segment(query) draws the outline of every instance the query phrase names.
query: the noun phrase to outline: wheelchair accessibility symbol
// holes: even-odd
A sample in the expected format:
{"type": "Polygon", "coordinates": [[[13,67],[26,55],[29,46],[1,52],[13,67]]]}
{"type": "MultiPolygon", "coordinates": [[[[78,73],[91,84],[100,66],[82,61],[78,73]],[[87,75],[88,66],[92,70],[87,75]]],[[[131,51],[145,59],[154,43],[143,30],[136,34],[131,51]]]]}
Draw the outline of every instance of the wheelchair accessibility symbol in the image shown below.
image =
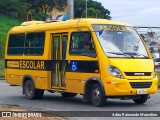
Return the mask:
{"type": "Polygon", "coordinates": [[[76,71],[77,69],[77,62],[71,62],[71,67],[72,71],[76,71]]]}

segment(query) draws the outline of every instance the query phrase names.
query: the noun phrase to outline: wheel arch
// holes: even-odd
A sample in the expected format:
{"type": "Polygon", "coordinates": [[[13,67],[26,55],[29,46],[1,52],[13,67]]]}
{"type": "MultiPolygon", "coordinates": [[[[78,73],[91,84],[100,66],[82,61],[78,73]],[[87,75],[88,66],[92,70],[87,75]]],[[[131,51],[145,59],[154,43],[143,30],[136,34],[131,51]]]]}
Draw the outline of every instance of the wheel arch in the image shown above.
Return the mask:
{"type": "Polygon", "coordinates": [[[84,88],[84,94],[87,95],[90,93],[91,86],[95,83],[98,83],[102,89],[102,90],[104,97],[106,95],[105,92],[104,86],[100,78],[96,77],[93,76],[93,77],[88,78],[85,83],[84,88]]]}

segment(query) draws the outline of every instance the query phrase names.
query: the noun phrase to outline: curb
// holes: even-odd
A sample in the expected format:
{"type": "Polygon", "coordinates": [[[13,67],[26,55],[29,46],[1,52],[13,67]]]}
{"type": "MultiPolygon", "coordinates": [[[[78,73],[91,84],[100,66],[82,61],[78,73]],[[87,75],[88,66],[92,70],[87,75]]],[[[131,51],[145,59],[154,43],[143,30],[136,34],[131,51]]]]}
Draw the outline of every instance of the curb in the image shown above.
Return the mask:
{"type": "Polygon", "coordinates": [[[0,76],[0,80],[5,80],[5,78],[1,77],[0,76]]]}
{"type": "Polygon", "coordinates": [[[3,75],[1,75],[0,78],[0,80],[5,80],[5,76],[3,75]]]}

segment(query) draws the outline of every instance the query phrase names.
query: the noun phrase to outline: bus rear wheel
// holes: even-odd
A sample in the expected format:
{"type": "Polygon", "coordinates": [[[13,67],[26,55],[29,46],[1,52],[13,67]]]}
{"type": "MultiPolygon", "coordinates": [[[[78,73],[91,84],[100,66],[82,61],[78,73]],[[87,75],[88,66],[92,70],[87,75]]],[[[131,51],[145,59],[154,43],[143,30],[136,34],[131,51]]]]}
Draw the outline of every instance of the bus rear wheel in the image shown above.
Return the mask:
{"type": "Polygon", "coordinates": [[[61,93],[62,97],[75,97],[77,94],[78,93],[61,93]]]}
{"type": "Polygon", "coordinates": [[[148,95],[141,95],[140,98],[136,99],[133,99],[133,101],[137,104],[144,104],[148,99],[148,95]]]}
{"type": "Polygon", "coordinates": [[[35,89],[34,86],[33,82],[31,80],[27,80],[24,85],[24,93],[27,98],[31,100],[32,99],[39,99],[43,97],[44,91],[44,90],[39,89],[35,89]]]}
{"type": "Polygon", "coordinates": [[[101,106],[105,105],[106,101],[106,99],[104,95],[103,94],[102,88],[101,88],[99,84],[95,83],[97,84],[93,84],[93,87],[92,85],[90,94],[91,102],[93,105],[99,107],[97,106],[101,106]]]}

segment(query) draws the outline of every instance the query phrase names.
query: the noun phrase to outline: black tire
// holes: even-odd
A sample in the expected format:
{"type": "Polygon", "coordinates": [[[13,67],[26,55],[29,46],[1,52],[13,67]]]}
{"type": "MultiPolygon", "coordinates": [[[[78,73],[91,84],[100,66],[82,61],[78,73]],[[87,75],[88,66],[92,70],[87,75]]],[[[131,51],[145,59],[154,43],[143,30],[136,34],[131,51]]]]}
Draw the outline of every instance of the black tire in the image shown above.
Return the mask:
{"type": "Polygon", "coordinates": [[[75,97],[77,94],[78,93],[61,93],[62,97],[75,97]]]}
{"type": "Polygon", "coordinates": [[[137,104],[144,104],[148,99],[148,95],[141,95],[140,98],[136,99],[133,99],[133,101],[137,104]]]}
{"type": "Polygon", "coordinates": [[[24,93],[27,98],[28,99],[32,100],[33,99],[39,99],[43,97],[44,91],[45,90],[36,89],[35,90],[34,85],[32,81],[31,80],[27,80],[24,85],[24,93]]]}
{"type": "Polygon", "coordinates": [[[93,84],[93,87],[92,85],[90,94],[91,102],[93,105],[99,107],[97,106],[102,106],[106,104],[106,98],[103,94],[103,93],[102,89],[100,85],[96,83],[97,84],[93,84]]]}

